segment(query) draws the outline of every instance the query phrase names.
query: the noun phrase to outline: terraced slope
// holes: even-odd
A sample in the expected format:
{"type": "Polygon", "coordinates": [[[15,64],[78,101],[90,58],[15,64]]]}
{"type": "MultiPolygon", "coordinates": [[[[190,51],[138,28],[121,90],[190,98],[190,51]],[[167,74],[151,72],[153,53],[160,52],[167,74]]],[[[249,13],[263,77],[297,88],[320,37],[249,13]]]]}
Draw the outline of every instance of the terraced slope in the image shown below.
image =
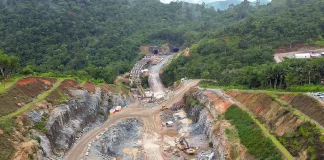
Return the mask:
{"type": "MultiPolygon", "coordinates": [[[[275,96],[271,96],[269,93],[265,93],[257,92],[259,93],[247,92],[230,91],[226,92],[240,102],[262,122],[270,131],[274,132],[281,144],[295,157],[299,159],[324,159],[323,148],[324,150],[324,137],[320,130],[318,126],[305,120],[300,116],[293,113],[293,109],[289,106],[283,103],[280,99],[275,96]]],[[[302,95],[285,94],[279,97],[285,100],[290,103],[293,107],[301,110],[302,114],[309,114],[309,117],[320,118],[316,112],[322,113],[323,109],[319,105],[319,103],[314,103],[314,100],[310,97],[300,94],[302,95]],[[308,106],[309,111],[305,111],[308,106]]]]}
{"type": "Polygon", "coordinates": [[[266,94],[262,93],[256,94],[251,93],[235,92],[228,92],[229,96],[230,95],[239,101],[251,111],[252,111],[254,115],[263,120],[261,121],[266,124],[266,126],[275,132],[277,136],[281,136],[287,133],[289,133],[295,130],[302,122],[302,120],[298,119],[299,118],[288,111],[288,110],[283,107],[280,103],[276,101],[271,97],[266,94]]]}
{"type": "Polygon", "coordinates": [[[303,94],[294,95],[292,94],[284,94],[280,96],[280,98],[288,103],[293,107],[319,123],[320,125],[324,126],[324,106],[317,100],[311,97],[307,96],[303,94]]]}
{"type": "Polygon", "coordinates": [[[40,78],[32,77],[30,78],[25,78],[20,80],[6,92],[1,94],[0,95],[0,117],[11,113],[22,107],[28,103],[29,103],[39,95],[47,90],[49,90],[53,85],[56,81],[56,79],[52,78],[40,78]]]}

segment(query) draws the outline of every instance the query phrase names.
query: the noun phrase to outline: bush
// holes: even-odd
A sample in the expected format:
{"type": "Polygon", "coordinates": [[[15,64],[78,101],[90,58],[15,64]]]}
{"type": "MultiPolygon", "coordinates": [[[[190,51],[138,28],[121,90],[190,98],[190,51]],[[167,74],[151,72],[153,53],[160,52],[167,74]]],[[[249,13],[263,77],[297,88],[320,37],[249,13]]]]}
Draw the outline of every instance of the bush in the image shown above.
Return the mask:
{"type": "Polygon", "coordinates": [[[3,118],[5,119],[0,119],[0,124],[1,130],[2,128],[5,132],[10,134],[11,133],[13,128],[16,124],[14,120],[10,118],[3,118]]]}
{"type": "Polygon", "coordinates": [[[230,120],[231,124],[235,125],[238,131],[238,135],[240,139],[242,144],[247,147],[249,153],[260,159],[281,159],[281,155],[275,147],[274,145],[269,138],[265,137],[259,127],[255,127],[256,125],[252,118],[249,115],[249,114],[242,110],[238,107],[235,105],[231,105],[225,113],[225,119],[230,120]]]}
{"type": "Polygon", "coordinates": [[[27,66],[23,68],[22,73],[22,74],[26,75],[33,74],[34,71],[33,70],[31,66],[27,65],[27,66]]]}
{"type": "Polygon", "coordinates": [[[42,117],[41,121],[37,123],[35,123],[34,128],[35,129],[40,131],[44,133],[48,132],[47,131],[46,127],[46,123],[47,121],[45,117],[42,117]]]}

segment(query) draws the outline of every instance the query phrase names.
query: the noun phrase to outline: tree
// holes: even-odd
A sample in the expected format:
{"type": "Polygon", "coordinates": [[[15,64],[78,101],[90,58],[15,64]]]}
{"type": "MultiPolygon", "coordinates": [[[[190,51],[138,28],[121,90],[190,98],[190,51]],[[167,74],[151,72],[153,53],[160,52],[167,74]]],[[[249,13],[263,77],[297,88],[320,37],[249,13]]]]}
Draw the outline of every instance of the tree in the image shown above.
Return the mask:
{"type": "Polygon", "coordinates": [[[3,78],[7,78],[11,73],[13,73],[18,66],[19,58],[16,56],[10,56],[6,55],[3,51],[0,51],[0,68],[1,74],[3,78]]]}

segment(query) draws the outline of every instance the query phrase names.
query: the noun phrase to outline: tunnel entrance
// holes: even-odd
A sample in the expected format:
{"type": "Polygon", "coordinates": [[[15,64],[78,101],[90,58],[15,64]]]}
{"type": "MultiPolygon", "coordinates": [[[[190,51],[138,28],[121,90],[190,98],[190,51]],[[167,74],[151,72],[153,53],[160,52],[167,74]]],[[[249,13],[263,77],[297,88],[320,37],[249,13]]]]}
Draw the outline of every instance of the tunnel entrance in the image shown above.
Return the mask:
{"type": "Polygon", "coordinates": [[[173,48],[173,50],[171,51],[175,52],[179,52],[179,48],[173,48]]]}
{"type": "Polygon", "coordinates": [[[154,50],[153,53],[154,54],[158,54],[159,53],[158,50],[154,50]]]}

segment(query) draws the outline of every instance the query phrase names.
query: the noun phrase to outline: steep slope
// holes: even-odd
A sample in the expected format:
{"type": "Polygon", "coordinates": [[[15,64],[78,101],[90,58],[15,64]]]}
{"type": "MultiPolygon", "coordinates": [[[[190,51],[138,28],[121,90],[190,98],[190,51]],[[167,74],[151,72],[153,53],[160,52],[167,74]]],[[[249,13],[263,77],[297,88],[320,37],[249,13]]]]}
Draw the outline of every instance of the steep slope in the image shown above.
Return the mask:
{"type": "MultiPolygon", "coordinates": [[[[322,150],[324,146],[323,136],[318,126],[303,119],[303,116],[297,114],[285,104],[280,101],[278,101],[276,97],[268,95],[267,93],[259,93],[239,91],[228,91],[227,93],[237,100],[241,103],[261,121],[268,129],[274,133],[281,144],[295,157],[301,159],[322,159],[324,155],[323,156],[322,150]],[[310,139],[314,139],[310,141],[310,139]]],[[[302,97],[291,94],[285,94],[280,97],[290,102],[296,97],[296,100],[302,97]]],[[[299,101],[298,104],[299,107],[304,106],[306,107],[303,102],[299,101]]],[[[318,112],[322,112],[322,109],[318,108],[318,112]]],[[[309,98],[305,96],[304,101],[309,98]]],[[[312,113],[307,111],[304,114],[312,113]]],[[[306,102],[309,103],[310,101],[306,102]]]]}
{"type": "MultiPolygon", "coordinates": [[[[108,115],[109,109],[114,106],[119,105],[123,106],[131,102],[129,91],[121,86],[123,91],[117,91],[109,90],[95,86],[94,92],[90,92],[86,90],[73,80],[65,80],[46,97],[44,101],[37,102],[25,112],[13,118],[12,120],[5,123],[1,123],[1,125],[10,125],[11,130],[3,130],[5,126],[0,126],[0,135],[1,144],[6,145],[6,148],[1,148],[0,159],[56,159],[60,159],[64,154],[82,134],[97,124],[101,123],[108,115]]],[[[27,78],[19,81],[12,88],[14,89],[23,84],[31,86],[38,82],[40,86],[45,85],[39,81],[49,84],[56,81],[54,78],[27,78]]],[[[22,96],[28,97],[30,92],[23,92],[22,96]]],[[[9,89],[8,92],[2,95],[10,94],[12,89],[9,89]]],[[[30,91],[35,91],[36,87],[35,88],[30,91]]],[[[38,92],[45,92],[41,90],[38,92]]]]}

